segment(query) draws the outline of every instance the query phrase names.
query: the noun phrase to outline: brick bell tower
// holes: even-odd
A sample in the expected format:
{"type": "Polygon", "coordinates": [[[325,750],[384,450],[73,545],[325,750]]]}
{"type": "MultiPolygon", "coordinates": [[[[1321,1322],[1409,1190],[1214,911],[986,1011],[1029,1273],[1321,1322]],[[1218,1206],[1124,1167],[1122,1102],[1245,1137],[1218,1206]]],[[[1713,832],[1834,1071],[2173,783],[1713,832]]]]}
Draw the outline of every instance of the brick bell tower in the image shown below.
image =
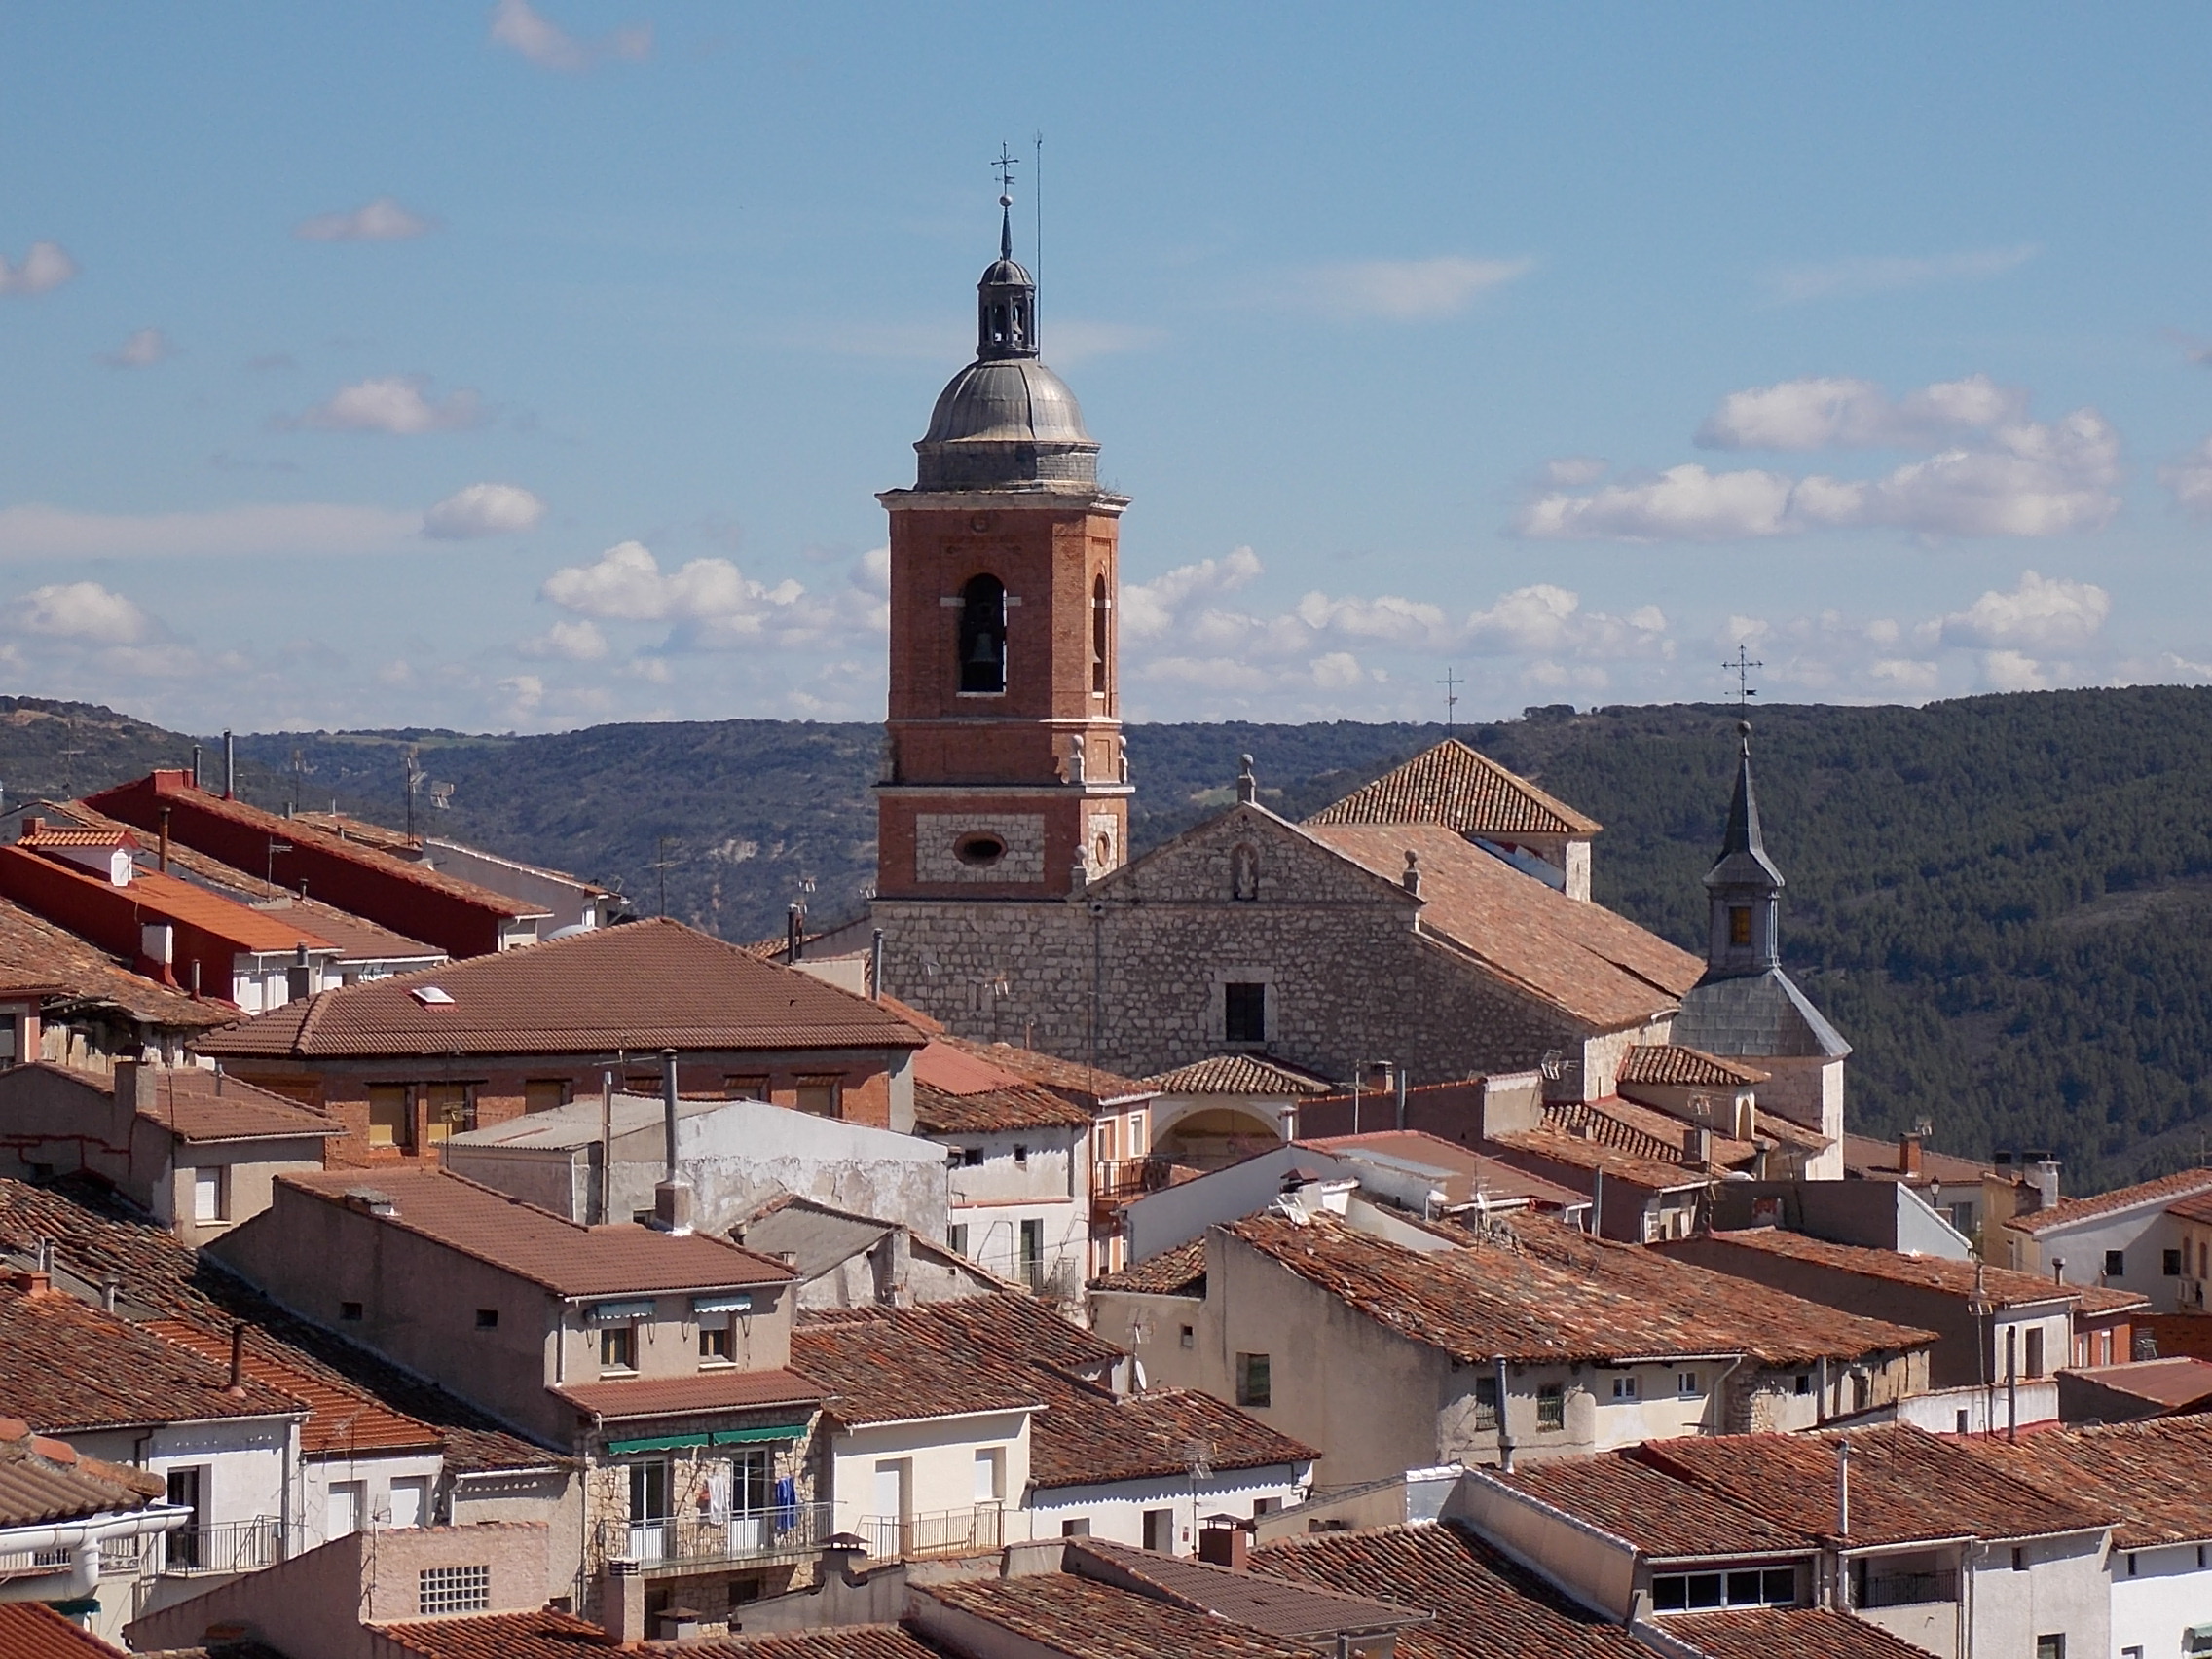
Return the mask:
{"type": "Polygon", "coordinates": [[[1038,358],[1035,282],[1012,255],[1010,198],[1002,194],[1002,248],[979,281],[977,357],[945,386],[920,443],[915,486],[878,495],[890,517],[890,663],[886,756],[879,794],[879,899],[1063,899],[1125,861],[1129,788],[1121,733],[1117,665],[1118,522],[1128,500],[1098,488],[1096,453],[1072,391],[1038,358]]]}

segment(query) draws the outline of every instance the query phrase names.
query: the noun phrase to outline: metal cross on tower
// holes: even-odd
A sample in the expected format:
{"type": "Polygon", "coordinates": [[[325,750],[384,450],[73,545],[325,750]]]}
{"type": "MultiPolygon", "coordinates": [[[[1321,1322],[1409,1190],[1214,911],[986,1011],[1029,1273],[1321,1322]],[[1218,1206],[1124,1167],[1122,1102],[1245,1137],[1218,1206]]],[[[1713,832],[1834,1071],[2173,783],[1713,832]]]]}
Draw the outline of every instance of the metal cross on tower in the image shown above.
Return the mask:
{"type": "Polygon", "coordinates": [[[1756,689],[1749,686],[1749,677],[1751,670],[1765,666],[1761,660],[1749,658],[1747,645],[1740,642],[1735,658],[1723,662],[1721,666],[1735,674],[1739,681],[1739,706],[1748,708],[1750,698],[1757,694],[1756,689]]]}
{"type": "Polygon", "coordinates": [[[1002,187],[1002,197],[1010,199],[1002,202],[1002,205],[1011,205],[1011,190],[1014,176],[1012,169],[1018,165],[1020,158],[1014,156],[1009,146],[1002,141],[1001,154],[993,165],[998,174],[1002,187]]]}
{"type": "Polygon", "coordinates": [[[1457,678],[1454,667],[1448,666],[1447,674],[1436,682],[1446,689],[1447,713],[1446,726],[1448,731],[1454,728],[1456,707],[1457,700],[1456,687],[1466,682],[1457,678]]]}

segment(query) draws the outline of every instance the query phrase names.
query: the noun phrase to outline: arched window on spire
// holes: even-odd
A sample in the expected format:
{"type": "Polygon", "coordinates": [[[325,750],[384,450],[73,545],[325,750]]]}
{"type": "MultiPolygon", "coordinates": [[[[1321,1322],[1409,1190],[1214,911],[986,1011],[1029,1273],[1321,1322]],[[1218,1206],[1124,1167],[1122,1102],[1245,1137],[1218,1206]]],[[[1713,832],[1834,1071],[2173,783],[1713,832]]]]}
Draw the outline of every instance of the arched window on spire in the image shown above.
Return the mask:
{"type": "Polygon", "coordinates": [[[963,588],[958,645],[959,689],[964,693],[1003,693],[1006,688],[1006,609],[1004,585],[994,576],[984,573],[972,577],[963,588]]]}
{"type": "Polygon", "coordinates": [[[1094,693],[1103,694],[1108,690],[1109,622],[1110,602],[1105,578],[1102,573],[1094,579],[1091,608],[1091,688],[1094,693]]]}

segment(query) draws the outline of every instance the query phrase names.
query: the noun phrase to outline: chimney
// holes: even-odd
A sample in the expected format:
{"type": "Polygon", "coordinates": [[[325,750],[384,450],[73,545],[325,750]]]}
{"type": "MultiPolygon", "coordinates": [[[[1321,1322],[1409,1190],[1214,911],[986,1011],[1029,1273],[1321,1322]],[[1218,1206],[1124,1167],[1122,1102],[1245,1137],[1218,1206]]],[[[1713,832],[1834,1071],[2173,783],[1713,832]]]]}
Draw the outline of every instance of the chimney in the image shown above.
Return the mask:
{"type": "Polygon", "coordinates": [[[165,806],[159,810],[159,834],[158,868],[160,873],[167,874],[169,867],[170,831],[171,808],[165,806]]]}
{"type": "Polygon", "coordinates": [[[888,1308],[911,1307],[910,1280],[911,1248],[909,1235],[903,1227],[893,1227],[870,1252],[877,1305],[888,1308]]]}
{"type": "Polygon", "coordinates": [[[101,1294],[101,1307],[103,1311],[110,1314],[116,1314],[121,1285],[121,1279],[111,1272],[103,1277],[100,1288],[101,1294]]]}
{"type": "Polygon", "coordinates": [[[2064,1286],[2066,1282],[2065,1275],[2065,1260],[2060,1257],[2054,1257],[2051,1262],[2053,1281],[2055,1285],[2064,1286]]]}
{"type": "Polygon", "coordinates": [[[1208,1519],[1198,1532],[1198,1557],[1203,1563],[1235,1570],[1247,1568],[1250,1539],[1244,1527],[1227,1522],[1227,1518],[1208,1519]]]}
{"type": "Polygon", "coordinates": [[[1495,1395],[1496,1436],[1500,1471],[1509,1474],[1514,1472],[1514,1446],[1508,1426],[1508,1412],[1509,1408],[1507,1363],[1503,1355],[1493,1358],[1493,1375],[1495,1395]]]}
{"type": "Polygon", "coordinates": [[[678,1170],[678,1051],[674,1049],[662,1050],[664,1123],[664,1179],[656,1185],[654,1226],[673,1235],[689,1235],[692,1231],[692,1193],[688,1184],[681,1179],[678,1170]]]}
{"type": "Polygon", "coordinates": [[[18,1270],[9,1273],[10,1284],[19,1293],[27,1297],[37,1297],[50,1294],[52,1289],[50,1273],[44,1271],[28,1271],[18,1270]]]}
{"type": "Polygon", "coordinates": [[[1837,1491],[1837,1520],[1836,1534],[1839,1539],[1848,1539],[1850,1534],[1850,1477],[1849,1473],[1851,1451],[1848,1439],[1838,1439],[1837,1491]]]}
{"type": "Polygon", "coordinates": [[[243,1364],[246,1325],[242,1320],[234,1323],[231,1335],[229,1373],[226,1393],[235,1398],[245,1398],[243,1364]]]}
{"type": "Polygon", "coordinates": [[[1244,804],[1256,803],[1258,790],[1253,768],[1254,760],[1250,754],[1239,756],[1240,763],[1240,772],[1236,782],[1237,802],[1244,804]]]}
{"type": "Polygon", "coordinates": [[[197,743],[192,746],[192,759],[189,777],[192,786],[196,791],[202,787],[202,767],[203,746],[197,743]]]}
{"type": "Polygon", "coordinates": [[[304,940],[296,944],[294,961],[287,969],[287,999],[297,1001],[306,998],[311,992],[311,971],[309,959],[309,948],[304,940]]]}
{"type": "Polygon", "coordinates": [[[875,928],[872,934],[869,964],[868,993],[871,1000],[880,1000],[883,993],[882,987],[885,933],[883,929],[875,928]]]}
{"type": "Polygon", "coordinates": [[[235,798],[235,747],[233,733],[227,728],[223,735],[224,756],[224,782],[223,798],[227,800],[235,798]]]}
{"type": "Polygon", "coordinates": [[[2039,1208],[2045,1210],[2054,1208],[2060,1200],[2060,1161],[2046,1151],[2031,1155],[2034,1162],[2034,1183],[2039,1191],[2039,1208]]]}
{"type": "Polygon", "coordinates": [[[644,1641],[645,1621],[645,1584],[639,1560],[619,1557],[606,1563],[606,1575],[602,1588],[602,1623],[607,1645],[632,1647],[644,1641]]]}
{"type": "Polygon", "coordinates": [[[1919,1177],[1923,1171],[1923,1139],[1918,1133],[1906,1132],[1899,1135],[1898,1147],[1898,1167],[1900,1174],[1908,1179],[1919,1177]]]}
{"type": "Polygon", "coordinates": [[[157,1088],[156,1068],[135,1060],[118,1060],[114,1072],[114,1097],[119,1106],[133,1112],[150,1112],[157,1106],[157,1088]]]}
{"type": "Polygon", "coordinates": [[[1690,1125],[1685,1128],[1683,1135],[1683,1157],[1685,1164],[1693,1168],[1702,1169],[1709,1167],[1713,1161],[1712,1132],[1710,1128],[1700,1125],[1690,1125]]]}
{"type": "Polygon", "coordinates": [[[804,907],[795,901],[787,907],[787,935],[786,963],[794,965],[802,959],[804,940],[804,907]]]}
{"type": "Polygon", "coordinates": [[[1404,890],[1412,896],[1419,897],[1421,891],[1421,877],[1417,850],[1408,848],[1405,852],[1405,869],[1401,879],[1404,890]]]}

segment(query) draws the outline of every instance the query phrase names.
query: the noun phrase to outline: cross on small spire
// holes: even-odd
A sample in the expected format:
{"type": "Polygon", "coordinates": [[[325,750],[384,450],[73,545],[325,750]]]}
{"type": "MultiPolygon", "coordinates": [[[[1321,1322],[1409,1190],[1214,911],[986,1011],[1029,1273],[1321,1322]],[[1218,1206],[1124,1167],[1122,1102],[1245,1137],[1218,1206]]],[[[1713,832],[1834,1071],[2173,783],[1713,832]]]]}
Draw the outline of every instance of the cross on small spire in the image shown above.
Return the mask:
{"type": "Polygon", "coordinates": [[[1747,645],[1740,642],[1735,657],[1722,663],[1723,668],[1735,674],[1739,682],[1739,706],[1748,708],[1750,698],[1757,694],[1756,688],[1749,686],[1749,678],[1751,670],[1765,666],[1762,660],[1749,658],[1747,645]]]}
{"type": "Polygon", "coordinates": [[[1447,674],[1436,682],[1446,689],[1447,714],[1446,724],[1448,732],[1454,728],[1456,707],[1457,700],[1456,687],[1466,682],[1456,677],[1455,668],[1448,665],[1447,674]]]}
{"type": "MultiPolygon", "coordinates": [[[[1001,153],[993,165],[1001,182],[1002,194],[1010,198],[1014,179],[1013,168],[1018,165],[1020,159],[1013,154],[1009,146],[1002,140],[1001,153]]],[[[1011,206],[1011,200],[1002,202],[1002,206],[1011,206]]]]}

